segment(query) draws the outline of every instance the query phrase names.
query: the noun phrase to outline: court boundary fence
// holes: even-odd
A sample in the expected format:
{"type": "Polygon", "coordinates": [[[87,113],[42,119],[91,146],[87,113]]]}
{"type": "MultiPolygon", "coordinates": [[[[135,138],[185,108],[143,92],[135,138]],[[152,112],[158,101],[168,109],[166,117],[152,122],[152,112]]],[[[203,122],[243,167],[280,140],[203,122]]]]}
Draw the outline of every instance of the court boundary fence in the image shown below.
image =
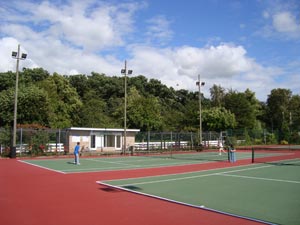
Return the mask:
{"type": "MultiPolygon", "coordinates": [[[[242,129],[238,130],[230,130],[218,132],[214,131],[202,131],[202,143],[199,142],[199,132],[179,132],[175,131],[163,132],[155,132],[151,131],[147,132],[140,132],[136,134],[134,146],[129,146],[128,152],[137,151],[161,151],[170,149],[177,150],[194,150],[199,151],[210,148],[218,148],[219,142],[222,141],[224,146],[231,144],[238,146],[266,145],[273,144],[280,144],[279,142],[280,132],[269,132],[266,130],[259,130],[242,129]]],[[[24,153],[32,155],[49,154],[65,154],[69,151],[66,146],[68,146],[67,133],[67,129],[45,129],[17,128],[17,153],[21,154],[24,153]]],[[[12,137],[12,132],[11,128],[0,127],[0,151],[1,155],[6,155],[10,148],[12,137]]],[[[283,143],[294,144],[300,144],[300,132],[298,132],[298,136],[291,140],[283,143]]]]}

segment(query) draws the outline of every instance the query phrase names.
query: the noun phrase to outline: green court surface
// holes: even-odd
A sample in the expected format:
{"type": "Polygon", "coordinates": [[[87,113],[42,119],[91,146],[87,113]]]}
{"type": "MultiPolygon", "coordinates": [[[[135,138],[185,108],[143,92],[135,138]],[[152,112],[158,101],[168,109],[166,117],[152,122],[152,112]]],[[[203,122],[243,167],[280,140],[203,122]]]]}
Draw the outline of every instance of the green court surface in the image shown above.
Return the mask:
{"type": "MultiPolygon", "coordinates": [[[[144,168],[150,168],[170,166],[187,165],[211,162],[213,161],[217,162],[219,161],[221,162],[229,160],[227,154],[220,155],[216,152],[185,153],[181,154],[169,154],[167,155],[163,154],[159,155],[139,156],[113,157],[84,158],[80,158],[80,165],[73,165],[73,158],[57,159],[46,159],[20,160],[23,162],[40,167],[62,173],[67,173],[90,172],[133,169],[144,168]]],[[[238,160],[245,159],[251,159],[251,152],[240,152],[236,154],[238,160]]],[[[279,153],[259,153],[260,157],[266,156],[283,155],[285,154],[279,153]]]]}
{"type": "Polygon", "coordinates": [[[278,224],[293,225],[300,224],[300,158],[273,164],[253,164],[242,166],[178,174],[129,179],[106,181],[99,181],[98,183],[114,188],[116,188],[160,199],[227,214],[235,216],[247,218],[270,224],[278,224]]]}
{"type": "MultiPolygon", "coordinates": [[[[227,154],[220,155],[216,152],[185,153],[175,154],[161,154],[145,156],[137,156],[115,157],[106,157],[84,158],[80,158],[80,165],[73,165],[73,158],[57,159],[40,159],[20,160],[23,162],[40,167],[62,173],[73,173],[86,172],[119,170],[134,169],[150,168],[170,166],[190,165],[195,164],[211,162],[223,162],[228,160],[227,154]]],[[[238,160],[245,159],[251,159],[251,152],[240,152],[236,154],[238,160]]],[[[260,156],[267,156],[280,155],[280,153],[261,153],[260,156]]]]}

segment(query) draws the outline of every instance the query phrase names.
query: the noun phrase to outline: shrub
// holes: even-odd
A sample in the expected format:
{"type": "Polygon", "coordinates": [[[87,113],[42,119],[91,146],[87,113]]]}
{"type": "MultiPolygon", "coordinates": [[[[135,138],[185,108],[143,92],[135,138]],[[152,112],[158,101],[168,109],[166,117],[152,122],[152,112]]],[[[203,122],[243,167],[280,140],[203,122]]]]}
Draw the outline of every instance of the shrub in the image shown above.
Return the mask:
{"type": "Polygon", "coordinates": [[[282,145],[288,145],[288,141],[284,140],[283,140],[279,143],[282,145]]]}

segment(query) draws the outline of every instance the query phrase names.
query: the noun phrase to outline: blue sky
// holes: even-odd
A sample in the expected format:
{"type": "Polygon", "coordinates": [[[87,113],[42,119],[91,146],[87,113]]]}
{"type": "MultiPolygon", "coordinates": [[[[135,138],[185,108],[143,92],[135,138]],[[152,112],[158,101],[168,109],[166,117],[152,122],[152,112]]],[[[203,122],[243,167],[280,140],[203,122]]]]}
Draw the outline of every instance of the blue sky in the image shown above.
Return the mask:
{"type": "Polygon", "coordinates": [[[22,51],[28,53],[28,59],[21,62],[21,67],[42,67],[51,73],[56,72],[60,74],[88,74],[95,72],[121,76],[120,69],[124,67],[124,60],[128,61],[128,67],[134,71],[134,75],[143,75],[148,78],[159,79],[163,83],[176,89],[185,89],[197,92],[196,82],[199,73],[206,84],[202,89],[205,97],[210,97],[209,89],[215,84],[233,90],[244,91],[248,88],[255,93],[258,100],[265,101],[273,88],[288,88],[295,94],[300,94],[300,2],[296,0],[185,0],[128,0],[57,0],[53,1],[33,0],[0,0],[0,72],[14,71],[16,61],[10,57],[11,51],[15,51],[20,43],[22,51]]]}

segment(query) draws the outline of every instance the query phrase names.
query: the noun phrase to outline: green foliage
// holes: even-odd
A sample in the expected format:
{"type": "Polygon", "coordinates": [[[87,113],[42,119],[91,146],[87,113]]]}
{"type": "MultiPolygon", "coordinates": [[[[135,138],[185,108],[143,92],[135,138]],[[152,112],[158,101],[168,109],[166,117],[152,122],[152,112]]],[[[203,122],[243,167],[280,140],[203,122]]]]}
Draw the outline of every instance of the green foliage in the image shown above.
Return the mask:
{"type": "Polygon", "coordinates": [[[267,122],[273,129],[277,129],[281,130],[283,127],[286,119],[289,115],[288,109],[289,107],[289,103],[291,99],[291,91],[286,89],[282,89],[278,88],[280,89],[273,89],[268,97],[267,102],[267,107],[266,111],[267,117],[267,122]]]}
{"type": "Polygon", "coordinates": [[[0,73],[0,92],[1,92],[8,89],[16,87],[15,86],[16,74],[10,71],[6,73],[0,73]]]}
{"type": "Polygon", "coordinates": [[[253,144],[255,145],[259,145],[263,144],[263,140],[258,138],[257,138],[253,140],[253,144]]]}
{"type": "MultiPolygon", "coordinates": [[[[4,128],[0,128],[0,142],[2,149],[4,146],[8,146],[10,145],[11,137],[11,129],[8,128],[10,127],[6,127],[4,128]]],[[[8,150],[7,153],[4,149],[3,154],[3,155],[8,154],[8,150]]]]}
{"type": "Polygon", "coordinates": [[[268,133],[266,137],[266,140],[267,144],[276,144],[277,143],[276,136],[274,133],[268,133]]]}
{"type": "Polygon", "coordinates": [[[49,126],[52,128],[64,128],[69,127],[79,119],[79,115],[82,105],[82,103],[77,93],[75,88],[70,85],[68,80],[62,76],[59,75],[55,73],[46,79],[39,83],[39,86],[47,92],[50,104],[48,114],[49,126]]]}
{"type": "Polygon", "coordinates": [[[214,107],[220,107],[224,106],[223,103],[225,95],[225,89],[220,86],[214,85],[210,88],[211,100],[213,108],[214,107]]]}
{"type": "Polygon", "coordinates": [[[41,68],[37,68],[29,69],[24,68],[22,73],[20,73],[21,81],[22,83],[22,79],[24,83],[35,83],[47,79],[50,75],[47,71],[41,68]]]}
{"type": "Polygon", "coordinates": [[[82,98],[90,91],[90,89],[88,85],[88,80],[87,76],[83,75],[72,75],[74,76],[64,77],[69,80],[70,85],[75,88],[79,96],[82,98]]]}
{"type": "Polygon", "coordinates": [[[250,129],[254,128],[255,122],[256,122],[257,114],[258,101],[254,99],[254,98],[250,93],[246,91],[245,93],[239,93],[235,91],[229,91],[231,92],[227,93],[224,99],[225,103],[225,107],[226,109],[231,111],[235,116],[237,124],[237,128],[250,128],[250,129]]]}
{"type": "Polygon", "coordinates": [[[128,111],[129,125],[132,127],[138,127],[142,130],[145,131],[156,130],[160,130],[161,126],[161,117],[160,112],[161,106],[160,106],[158,98],[151,96],[145,97],[141,96],[135,88],[131,88],[128,97],[128,111]]]}
{"type": "Polygon", "coordinates": [[[235,128],[236,124],[235,115],[229,111],[222,107],[215,107],[213,108],[207,109],[202,111],[203,119],[203,124],[206,129],[212,131],[216,131],[221,132],[219,131],[235,128]]]}
{"type": "Polygon", "coordinates": [[[289,113],[287,118],[291,131],[299,131],[300,129],[300,95],[293,95],[290,100],[288,110],[289,108],[289,113]]]}
{"type": "Polygon", "coordinates": [[[282,145],[288,145],[288,141],[284,140],[281,140],[280,143],[282,145]]]}
{"type": "Polygon", "coordinates": [[[244,132],[245,141],[244,145],[252,145],[252,141],[247,129],[245,129],[244,132]]]}
{"type": "Polygon", "coordinates": [[[38,131],[32,134],[31,139],[29,143],[30,147],[30,152],[28,152],[32,155],[43,155],[46,147],[47,143],[49,143],[49,139],[48,132],[45,130],[38,130],[38,131]]]}
{"type": "Polygon", "coordinates": [[[14,103],[14,91],[11,87],[10,89],[0,92],[0,106],[1,104],[0,111],[0,124],[2,124],[2,126],[8,125],[13,121],[14,103]]]}
{"type": "Polygon", "coordinates": [[[45,90],[43,89],[38,88],[38,87],[31,84],[32,85],[30,85],[26,87],[20,87],[19,91],[18,106],[18,123],[21,124],[35,123],[43,125],[48,126],[48,120],[49,102],[47,94],[45,90]]]}
{"type": "Polygon", "coordinates": [[[116,127],[119,125],[115,121],[111,119],[111,117],[107,115],[106,111],[107,109],[107,105],[105,101],[99,98],[94,98],[95,94],[93,91],[90,91],[85,94],[83,102],[84,107],[81,108],[79,121],[75,124],[75,126],[88,127],[93,127],[97,128],[101,127],[110,128],[116,127]]]}
{"type": "MultiPolygon", "coordinates": [[[[65,128],[73,126],[94,127],[124,127],[124,76],[108,76],[104,74],[93,72],[89,75],[82,74],[71,76],[63,76],[56,73],[51,75],[45,70],[41,68],[23,69],[20,73],[18,99],[18,124],[38,124],[43,127],[58,128],[65,128]]],[[[289,89],[273,89],[265,102],[259,102],[255,97],[255,93],[248,89],[243,92],[239,92],[232,90],[225,90],[222,86],[213,85],[210,90],[211,94],[210,99],[201,96],[203,131],[220,131],[237,128],[243,131],[236,141],[243,141],[243,143],[278,143],[282,140],[296,143],[300,143],[300,95],[293,95],[289,89]],[[242,133],[246,130],[254,130],[261,135],[251,133],[242,133]],[[265,136],[262,135],[266,131],[265,136]]],[[[144,131],[188,131],[195,132],[199,130],[199,93],[186,90],[175,90],[166,86],[156,79],[148,79],[142,75],[127,78],[128,96],[127,101],[127,128],[138,128],[144,131]]],[[[11,127],[13,120],[15,81],[15,73],[10,71],[5,73],[0,73],[0,127],[11,127]]]]}

